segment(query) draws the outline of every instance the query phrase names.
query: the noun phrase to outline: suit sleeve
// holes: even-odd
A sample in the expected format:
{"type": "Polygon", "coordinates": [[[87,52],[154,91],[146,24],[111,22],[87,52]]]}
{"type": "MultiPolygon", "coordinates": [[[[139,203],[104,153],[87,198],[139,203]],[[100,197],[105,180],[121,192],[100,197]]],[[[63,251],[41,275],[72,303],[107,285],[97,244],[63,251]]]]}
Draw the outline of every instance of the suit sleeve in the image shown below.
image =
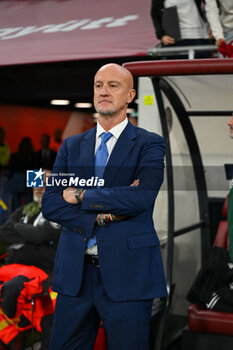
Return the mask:
{"type": "Polygon", "coordinates": [[[164,7],[164,0],[152,0],[151,11],[151,15],[154,27],[156,32],[157,38],[161,39],[164,35],[166,35],[162,27],[162,10],[164,7]]]}
{"type": "Polygon", "coordinates": [[[138,164],[136,169],[135,178],[140,180],[140,185],[136,187],[130,186],[98,189],[88,189],[83,196],[82,206],[82,210],[87,211],[91,211],[95,210],[97,213],[106,212],[110,212],[113,214],[131,216],[138,215],[152,205],[153,205],[162,183],[164,175],[164,165],[165,143],[163,139],[157,135],[153,135],[145,144],[140,154],[138,164]]]}
{"type": "MultiPolygon", "coordinates": [[[[47,187],[42,199],[42,213],[45,218],[66,227],[71,230],[76,232],[85,233],[87,237],[91,235],[92,230],[96,217],[96,213],[89,211],[81,210],[81,205],[75,204],[70,204],[66,202],[63,198],[63,193],[64,187],[60,186],[53,186],[49,180],[49,185],[52,185],[47,187]]],[[[67,173],[67,159],[68,155],[67,150],[66,141],[65,139],[58,152],[52,173],[60,174],[61,173],[67,173]]],[[[56,177],[59,179],[59,176],[56,177]]]]}

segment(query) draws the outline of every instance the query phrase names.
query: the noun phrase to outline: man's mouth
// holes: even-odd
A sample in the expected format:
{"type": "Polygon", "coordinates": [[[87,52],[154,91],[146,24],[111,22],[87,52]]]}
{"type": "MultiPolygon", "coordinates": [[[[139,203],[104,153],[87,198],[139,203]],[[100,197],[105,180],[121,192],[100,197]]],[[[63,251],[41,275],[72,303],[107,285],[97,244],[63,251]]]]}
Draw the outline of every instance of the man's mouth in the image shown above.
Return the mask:
{"type": "Polygon", "coordinates": [[[111,101],[107,100],[100,100],[99,103],[111,103],[111,101]]]}

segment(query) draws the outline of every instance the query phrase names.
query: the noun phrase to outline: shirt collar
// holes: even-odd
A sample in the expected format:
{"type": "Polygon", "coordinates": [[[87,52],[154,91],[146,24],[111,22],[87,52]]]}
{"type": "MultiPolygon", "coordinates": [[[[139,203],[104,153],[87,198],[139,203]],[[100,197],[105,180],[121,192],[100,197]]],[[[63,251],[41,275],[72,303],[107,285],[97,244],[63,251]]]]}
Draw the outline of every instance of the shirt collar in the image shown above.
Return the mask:
{"type": "MultiPolygon", "coordinates": [[[[126,117],[124,120],[108,131],[109,132],[117,139],[118,139],[120,135],[125,128],[128,123],[128,119],[126,117]]],[[[98,138],[102,133],[106,132],[101,125],[97,121],[96,138],[98,138]]]]}

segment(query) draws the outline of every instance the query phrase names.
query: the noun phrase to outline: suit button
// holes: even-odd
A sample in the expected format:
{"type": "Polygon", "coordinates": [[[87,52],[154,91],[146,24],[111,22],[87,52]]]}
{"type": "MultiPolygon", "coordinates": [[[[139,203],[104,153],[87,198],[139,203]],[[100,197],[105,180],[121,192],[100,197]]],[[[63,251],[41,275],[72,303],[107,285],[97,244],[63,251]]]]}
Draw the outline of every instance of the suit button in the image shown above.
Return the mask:
{"type": "Polygon", "coordinates": [[[76,227],[72,230],[75,232],[82,234],[82,235],[85,234],[85,231],[79,228],[76,227]]]}
{"type": "Polygon", "coordinates": [[[85,243],[87,243],[87,238],[84,238],[83,241],[85,243]]]}

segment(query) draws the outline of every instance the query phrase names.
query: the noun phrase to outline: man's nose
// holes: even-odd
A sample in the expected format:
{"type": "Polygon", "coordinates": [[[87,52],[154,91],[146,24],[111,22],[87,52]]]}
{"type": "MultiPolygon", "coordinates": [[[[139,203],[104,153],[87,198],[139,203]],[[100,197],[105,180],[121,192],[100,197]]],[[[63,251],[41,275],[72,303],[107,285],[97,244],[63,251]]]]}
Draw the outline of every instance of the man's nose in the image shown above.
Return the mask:
{"type": "Polygon", "coordinates": [[[108,87],[105,85],[103,85],[101,89],[100,93],[102,96],[106,96],[109,95],[108,87]]]}

